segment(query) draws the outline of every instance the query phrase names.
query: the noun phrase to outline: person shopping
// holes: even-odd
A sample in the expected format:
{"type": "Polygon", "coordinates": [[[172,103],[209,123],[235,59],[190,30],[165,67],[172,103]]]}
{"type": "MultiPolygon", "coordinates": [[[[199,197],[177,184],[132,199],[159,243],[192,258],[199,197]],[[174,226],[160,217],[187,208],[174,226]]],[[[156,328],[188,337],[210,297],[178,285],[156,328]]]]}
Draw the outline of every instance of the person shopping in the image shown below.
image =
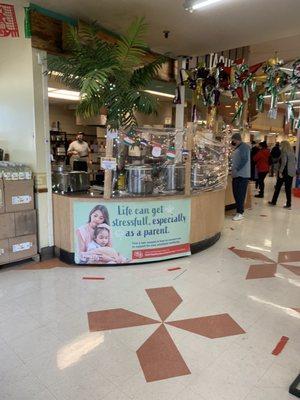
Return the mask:
{"type": "Polygon", "coordinates": [[[232,134],[232,140],[231,144],[235,147],[235,149],[232,155],[232,184],[233,194],[235,199],[237,211],[236,215],[233,218],[234,221],[238,221],[244,219],[244,204],[246,196],[248,184],[251,174],[250,147],[242,141],[241,135],[238,133],[232,134]]]}
{"type": "Polygon", "coordinates": [[[279,163],[281,153],[280,146],[279,142],[276,142],[275,146],[272,148],[271,153],[271,161],[270,176],[273,177],[275,172],[276,175],[277,174],[279,163]]]}
{"type": "Polygon", "coordinates": [[[270,152],[268,148],[267,147],[267,143],[265,142],[261,142],[259,146],[260,149],[254,157],[254,162],[256,163],[256,167],[258,172],[258,176],[259,194],[258,194],[254,196],[258,198],[262,198],[264,197],[264,193],[265,185],[264,181],[269,171],[269,166],[270,152]]]}
{"type": "Polygon", "coordinates": [[[281,157],[279,163],[280,167],[279,168],[277,180],[273,197],[269,203],[271,206],[275,206],[277,202],[283,183],[285,184],[286,200],[286,204],[283,208],[291,209],[291,196],[293,179],[296,174],[296,161],[294,152],[289,142],[284,140],[281,144],[281,157]]]}
{"type": "Polygon", "coordinates": [[[84,132],[78,132],[77,137],[76,135],[76,140],[71,143],[68,149],[68,154],[71,158],[70,159],[72,167],[74,171],[83,171],[87,172],[88,170],[88,162],[91,163],[91,151],[89,147],[88,143],[83,140],[84,136],[84,132]]]}

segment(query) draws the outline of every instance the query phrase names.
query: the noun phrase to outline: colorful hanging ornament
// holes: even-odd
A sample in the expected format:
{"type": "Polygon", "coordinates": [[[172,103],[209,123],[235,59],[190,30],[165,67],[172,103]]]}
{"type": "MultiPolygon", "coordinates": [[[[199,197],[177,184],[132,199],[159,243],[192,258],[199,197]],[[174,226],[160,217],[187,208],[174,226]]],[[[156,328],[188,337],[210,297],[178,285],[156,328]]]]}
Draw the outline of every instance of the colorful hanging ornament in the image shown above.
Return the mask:
{"type": "Polygon", "coordinates": [[[153,143],[152,152],[152,156],[155,157],[160,157],[162,152],[162,148],[160,144],[158,143],[153,143]]]}
{"type": "Polygon", "coordinates": [[[236,111],[233,117],[232,122],[233,123],[235,123],[238,127],[241,123],[242,117],[244,109],[244,103],[241,103],[236,105],[236,111]]]}
{"type": "Polygon", "coordinates": [[[124,139],[124,143],[129,146],[130,146],[134,145],[135,141],[131,138],[129,136],[125,135],[123,141],[124,139]]]}
{"type": "Polygon", "coordinates": [[[286,112],[286,117],[285,121],[287,125],[288,123],[293,121],[295,117],[294,116],[294,111],[293,107],[291,103],[287,103],[286,112]]]}
{"type": "Polygon", "coordinates": [[[142,146],[146,146],[144,147],[148,146],[149,143],[148,140],[144,139],[146,138],[141,138],[140,141],[140,145],[142,146]]]}
{"type": "Polygon", "coordinates": [[[182,151],[182,156],[188,156],[189,154],[189,150],[183,148],[182,151]]]}
{"type": "Polygon", "coordinates": [[[256,98],[256,111],[259,111],[257,112],[262,113],[264,110],[264,103],[265,99],[264,98],[264,94],[259,94],[256,98]]]}
{"type": "Polygon", "coordinates": [[[175,149],[174,146],[170,146],[168,150],[167,151],[167,159],[172,160],[174,160],[176,155],[175,149]]]}

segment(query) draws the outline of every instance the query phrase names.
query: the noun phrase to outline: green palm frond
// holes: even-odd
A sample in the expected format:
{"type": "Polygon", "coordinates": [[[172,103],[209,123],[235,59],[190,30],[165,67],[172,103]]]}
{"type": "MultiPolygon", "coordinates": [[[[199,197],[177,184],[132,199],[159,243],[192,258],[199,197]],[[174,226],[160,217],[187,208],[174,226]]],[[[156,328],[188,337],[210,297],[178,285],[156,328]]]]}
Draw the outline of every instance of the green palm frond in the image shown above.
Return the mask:
{"type": "Polygon", "coordinates": [[[103,99],[99,96],[85,96],[80,102],[78,106],[76,111],[77,115],[87,118],[91,116],[99,115],[100,111],[100,109],[104,106],[103,99]]]}
{"type": "Polygon", "coordinates": [[[83,79],[83,83],[81,89],[81,94],[90,97],[98,95],[103,92],[104,89],[109,75],[112,71],[112,69],[111,68],[107,68],[99,69],[95,68],[95,69],[89,72],[85,75],[83,79]]]}
{"type": "Polygon", "coordinates": [[[141,64],[141,58],[146,54],[147,48],[146,42],[143,40],[147,27],[144,18],[137,18],[131,25],[128,30],[126,36],[122,36],[117,42],[116,49],[116,55],[117,59],[124,69],[131,69],[141,64]]]}
{"type": "Polygon", "coordinates": [[[135,101],[137,111],[148,115],[153,113],[156,114],[157,112],[157,102],[156,98],[144,92],[141,92],[138,97],[135,101]]]}
{"type": "Polygon", "coordinates": [[[156,98],[147,94],[143,90],[156,76],[160,67],[167,60],[163,56],[145,65],[143,61],[147,46],[143,39],[147,26],[143,18],[139,18],[132,23],[126,35],[122,36],[115,45],[101,40],[97,35],[98,29],[97,23],[89,26],[83,24],[78,28],[70,27],[67,32],[67,39],[69,51],[68,56],[48,56],[48,74],[53,76],[61,82],[81,92],[81,100],[77,108],[77,114],[86,117],[97,115],[104,106],[107,110],[108,124],[115,128],[122,126],[127,127],[131,125],[136,125],[134,111],[150,114],[156,112],[157,106],[156,98]]]}
{"type": "Polygon", "coordinates": [[[146,65],[135,70],[132,75],[131,82],[132,86],[137,88],[142,87],[144,87],[148,85],[154,80],[157,75],[159,70],[164,63],[166,62],[167,58],[164,56],[160,56],[154,61],[146,65]]]}

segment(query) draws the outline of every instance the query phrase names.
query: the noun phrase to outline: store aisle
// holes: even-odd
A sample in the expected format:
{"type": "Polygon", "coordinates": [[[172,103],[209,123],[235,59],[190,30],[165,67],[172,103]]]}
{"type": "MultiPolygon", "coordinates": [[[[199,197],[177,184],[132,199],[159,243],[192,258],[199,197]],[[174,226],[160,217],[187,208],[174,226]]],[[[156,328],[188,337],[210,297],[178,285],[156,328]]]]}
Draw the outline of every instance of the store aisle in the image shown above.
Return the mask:
{"type": "MultiPolygon", "coordinates": [[[[300,199],[294,199],[293,210],[283,210],[284,198],[280,199],[278,207],[270,208],[266,199],[253,199],[253,208],[247,212],[244,221],[235,222],[227,215],[221,240],[211,248],[192,257],[153,264],[118,267],[69,267],[56,260],[39,264],[0,270],[0,396],[1,400],[178,400],[285,400],[295,398],[288,394],[288,387],[299,372],[300,334],[300,199]],[[283,336],[290,338],[278,356],[271,353],[283,336]],[[88,280],[83,277],[100,277],[105,279],[88,280]]],[[[274,183],[270,178],[267,182],[267,195],[271,193],[274,183]]]]}

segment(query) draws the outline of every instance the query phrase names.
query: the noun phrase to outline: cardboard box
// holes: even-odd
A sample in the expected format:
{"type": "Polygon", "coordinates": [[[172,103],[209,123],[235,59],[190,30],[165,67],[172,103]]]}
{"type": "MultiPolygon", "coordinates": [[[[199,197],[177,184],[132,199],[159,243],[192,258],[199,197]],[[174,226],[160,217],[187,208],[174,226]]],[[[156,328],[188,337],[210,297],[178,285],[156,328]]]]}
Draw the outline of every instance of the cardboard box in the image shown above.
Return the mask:
{"type": "Polygon", "coordinates": [[[37,254],[37,242],[36,235],[24,235],[26,236],[22,236],[14,238],[9,239],[9,261],[12,262],[21,260],[32,257],[33,256],[37,254]]]}
{"type": "Polygon", "coordinates": [[[4,181],[5,206],[6,212],[13,212],[29,210],[34,209],[33,180],[19,180],[17,181],[4,181]]]}
{"type": "Polygon", "coordinates": [[[4,188],[3,181],[4,180],[0,179],[0,214],[4,213],[5,212],[4,195],[4,188]]]}
{"type": "Polygon", "coordinates": [[[0,214],[0,240],[5,239],[12,238],[10,237],[15,237],[15,225],[14,214],[12,213],[7,213],[3,214],[0,214]]]}
{"type": "Polygon", "coordinates": [[[9,246],[8,239],[4,239],[6,240],[0,240],[0,265],[6,264],[9,263],[9,246]]]}
{"type": "Polygon", "coordinates": [[[23,211],[14,213],[15,227],[15,236],[20,236],[36,234],[37,233],[36,220],[36,210],[29,210],[27,211],[23,211]]]}

